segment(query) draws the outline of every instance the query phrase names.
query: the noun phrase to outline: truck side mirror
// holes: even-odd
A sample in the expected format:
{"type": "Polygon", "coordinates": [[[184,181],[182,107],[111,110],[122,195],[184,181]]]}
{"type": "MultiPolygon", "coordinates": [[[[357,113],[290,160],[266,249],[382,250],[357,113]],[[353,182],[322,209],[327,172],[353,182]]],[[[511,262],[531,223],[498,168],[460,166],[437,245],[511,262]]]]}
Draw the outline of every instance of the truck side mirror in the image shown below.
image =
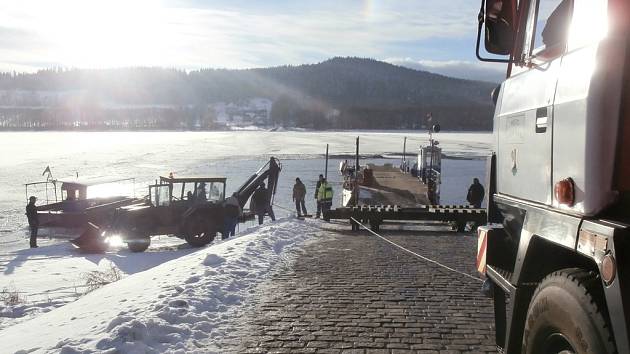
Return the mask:
{"type": "Polygon", "coordinates": [[[483,26],[485,23],[484,40],[485,48],[488,53],[499,55],[509,55],[513,49],[515,28],[515,9],[514,0],[482,0],[481,7],[478,17],[479,22],[476,53],[479,60],[494,62],[509,62],[509,60],[503,59],[494,59],[482,58],[479,53],[479,47],[483,26]]]}
{"type": "Polygon", "coordinates": [[[501,0],[487,0],[485,15],[485,49],[490,53],[500,55],[509,55],[513,46],[514,29],[513,31],[514,19],[513,11],[510,5],[509,1],[501,0]]]}

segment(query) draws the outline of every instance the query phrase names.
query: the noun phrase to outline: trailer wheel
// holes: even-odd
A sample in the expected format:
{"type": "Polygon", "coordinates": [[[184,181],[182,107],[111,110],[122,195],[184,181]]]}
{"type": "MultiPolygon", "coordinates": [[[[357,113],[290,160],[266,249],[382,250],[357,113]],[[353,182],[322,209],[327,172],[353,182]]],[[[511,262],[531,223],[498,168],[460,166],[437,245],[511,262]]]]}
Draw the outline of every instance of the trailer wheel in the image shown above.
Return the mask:
{"type": "Polygon", "coordinates": [[[129,250],[134,253],[143,252],[149,247],[150,243],[151,242],[150,237],[144,237],[142,238],[137,238],[127,241],[127,245],[129,250]]]}
{"type": "Polygon", "coordinates": [[[200,247],[204,246],[213,241],[216,235],[216,231],[211,222],[198,213],[192,216],[186,221],[186,225],[185,240],[193,247],[200,247]]]}
{"type": "Polygon", "coordinates": [[[616,353],[613,338],[605,309],[602,303],[600,279],[593,272],[589,272],[579,269],[565,269],[553,273],[544,278],[535,291],[528,309],[523,338],[522,353],[529,354],[535,354],[560,353],[564,354],[609,353],[616,353]]]}

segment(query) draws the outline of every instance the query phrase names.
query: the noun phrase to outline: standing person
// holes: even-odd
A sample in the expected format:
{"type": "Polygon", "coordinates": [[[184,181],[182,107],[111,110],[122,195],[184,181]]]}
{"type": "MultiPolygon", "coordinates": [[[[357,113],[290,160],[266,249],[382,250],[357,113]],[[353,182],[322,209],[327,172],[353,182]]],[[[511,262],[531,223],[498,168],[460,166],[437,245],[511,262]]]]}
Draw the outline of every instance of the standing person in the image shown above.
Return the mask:
{"type": "Polygon", "coordinates": [[[236,224],[237,226],[239,219],[242,215],[242,210],[239,203],[235,192],[225,201],[224,208],[224,227],[222,235],[222,239],[226,239],[230,237],[235,235],[236,224]]]}
{"type": "Polygon", "coordinates": [[[324,211],[330,210],[331,206],[332,206],[333,192],[332,186],[328,182],[327,184],[326,178],[323,178],[318,191],[318,201],[321,205],[322,216],[324,211]]]}
{"type": "Polygon", "coordinates": [[[300,178],[296,178],[294,187],[293,188],[293,200],[295,203],[298,218],[303,215],[307,215],[307,211],[305,205],[305,201],[306,189],[305,185],[301,182],[300,178]]]}
{"type": "Polygon", "coordinates": [[[258,217],[259,226],[263,223],[264,216],[266,213],[271,217],[272,221],[275,221],[275,215],[272,208],[270,204],[269,192],[266,188],[264,183],[261,183],[258,189],[253,193],[252,200],[255,206],[254,208],[255,213],[258,217]]]}
{"type": "Polygon", "coordinates": [[[476,208],[480,208],[484,197],[485,193],[483,186],[479,182],[478,178],[473,178],[473,184],[469,188],[467,196],[467,201],[476,208]]]}
{"type": "Polygon", "coordinates": [[[319,176],[318,182],[317,182],[314,194],[314,198],[316,201],[317,205],[317,209],[315,218],[319,218],[321,213],[321,204],[318,197],[319,190],[322,182],[323,179],[324,181],[324,177],[321,173],[319,176]]]}
{"type": "Polygon", "coordinates": [[[29,196],[29,202],[26,207],[26,214],[28,221],[30,229],[30,248],[37,248],[37,237],[39,224],[37,212],[37,208],[35,204],[36,200],[36,196],[29,196]]]}

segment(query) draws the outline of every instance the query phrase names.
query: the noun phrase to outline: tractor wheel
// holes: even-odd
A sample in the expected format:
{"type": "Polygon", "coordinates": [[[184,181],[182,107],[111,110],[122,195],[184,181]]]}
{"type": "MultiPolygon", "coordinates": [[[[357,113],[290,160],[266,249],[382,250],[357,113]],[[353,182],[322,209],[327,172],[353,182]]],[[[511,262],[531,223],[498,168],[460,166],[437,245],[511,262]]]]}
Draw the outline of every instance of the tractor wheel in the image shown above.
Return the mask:
{"type": "Polygon", "coordinates": [[[216,235],[216,231],[211,222],[205,218],[200,214],[195,214],[189,218],[186,222],[185,233],[185,241],[193,247],[200,247],[204,246],[213,241],[216,235]]]}
{"type": "Polygon", "coordinates": [[[529,306],[526,319],[522,347],[522,353],[529,354],[558,354],[615,353],[615,347],[605,308],[602,300],[601,280],[594,273],[575,268],[557,271],[544,278],[535,291],[529,306]]]}
{"type": "Polygon", "coordinates": [[[149,247],[151,241],[150,237],[143,237],[141,238],[136,238],[128,240],[127,243],[128,249],[132,252],[136,253],[143,252],[149,247]]]}

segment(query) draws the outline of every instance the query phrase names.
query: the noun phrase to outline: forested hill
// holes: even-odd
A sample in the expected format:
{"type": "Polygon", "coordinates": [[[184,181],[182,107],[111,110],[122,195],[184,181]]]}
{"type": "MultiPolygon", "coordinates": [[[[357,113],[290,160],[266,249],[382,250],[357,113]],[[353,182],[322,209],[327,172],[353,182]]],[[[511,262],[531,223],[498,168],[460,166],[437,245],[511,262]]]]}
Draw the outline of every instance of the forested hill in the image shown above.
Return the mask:
{"type": "Polygon", "coordinates": [[[0,73],[0,117],[9,118],[19,114],[23,121],[26,113],[41,126],[57,124],[64,120],[64,110],[81,110],[80,119],[103,125],[103,119],[112,119],[107,111],[116,108],[116,119],[141,119],[138,109],[152,107],[155,124],[164,124],[168,127],[181,127],[193,121],[205,127],[216,126],[217,105],[237,104],[252,99],[268,99],[271,103],[267,117],[270,124],[311,128],[360,128],[377,129],[416,128],[424,124],[424,118],[430,111],[436,121],[449,130],[490,130],[493,110],[489,96],[495,84],[457,79],[410,69],[370,59],[352,58],[334,58],[317,64],[241,70],[207,69],[189,72],[160,68],[138,68],[91,70],[46,70],[31,74],[0,73]]]}

